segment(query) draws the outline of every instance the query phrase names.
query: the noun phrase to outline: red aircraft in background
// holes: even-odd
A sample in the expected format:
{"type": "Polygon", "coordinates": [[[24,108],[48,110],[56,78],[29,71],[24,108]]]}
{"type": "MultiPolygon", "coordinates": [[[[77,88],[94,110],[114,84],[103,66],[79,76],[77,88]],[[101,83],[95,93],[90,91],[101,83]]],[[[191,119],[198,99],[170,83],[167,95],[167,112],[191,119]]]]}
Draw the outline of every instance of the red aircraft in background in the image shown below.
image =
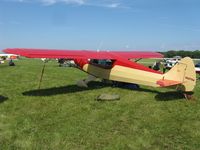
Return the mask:
{"type": "MultiPolygon", "coordinates": [[[[196,84],[196,78],[195,67],[192,59],[188,57],[181,59],[171,70],[164,74],[160,72],[154,70],[136,62],[130,61],[130,59],[136,59],[136,60],[144,58],[160,58],[164,57],[159,53],[151,52],[125,51],[127,52],[119,51],[99,51],[77,50],[62,50],[40,49],[36,49],[14,48],[4,49],[4,52],[9,53],[15,54],[23,56],[30,58],[47,58],[54,59],[61,58],[74,60],[78,68],[86,72],[94,77],[108,80],[145,85],[155,87],[173,87],[177,90],[180,90],[184,92],[192,92],[196,84]]],[[[78,85],[87,86],[88,81],[89,82],[95,78],[90,78],[81,81],[78,85]]]]}

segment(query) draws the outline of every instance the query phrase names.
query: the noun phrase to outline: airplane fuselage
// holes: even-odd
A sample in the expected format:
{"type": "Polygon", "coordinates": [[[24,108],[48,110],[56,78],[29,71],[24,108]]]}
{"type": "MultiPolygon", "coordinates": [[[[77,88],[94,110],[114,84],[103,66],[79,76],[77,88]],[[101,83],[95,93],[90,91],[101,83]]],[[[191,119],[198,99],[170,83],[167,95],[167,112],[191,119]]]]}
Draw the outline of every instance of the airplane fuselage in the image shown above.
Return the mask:
{"type": "Polygon", "coordinates": [[[129,61],[131,62],[129,64],[125,64],[118,62],[112,62],[113,64],[109,65],[111,66],[106,65],[91,63],[91,60],[87,60],[79,59],[80,60],[75,60],[75,62],[79,67],[82,70],[98,78],[106,79],[108,80],[124,82],[129,83],[133,83],[150,86],[154,87],[158,87],[161,86],[157,84],[157,81],[161,79],[162,79],[163,74],[161,73],[148,68],[134,62],[129,61]],[[142,66],[142,68],[140,69],[138,68],[142,66]],[[146,70],[143,69],[145,68],[146,70]]]}
{"type": "Polygon", "coordinates": [[[171,70],[164,74],[142,65],[135,62],[124,60],[122,57],[121,59],[115,60],[95,60],[89,59],[91,60],[83,59],[76,59],[74,60],[78,67],[80,69],[98,78],[105,79],[113,81],[117,81],[122,82],[138,84],[154,87],[171,87],[176,86],[177,89],[184,91],[191,91],[193,90],[196,83],[196,77],[194,65],[192,59],[188,58],[185,58],[180,61],[182,62],[177,63],[171,70]]]}

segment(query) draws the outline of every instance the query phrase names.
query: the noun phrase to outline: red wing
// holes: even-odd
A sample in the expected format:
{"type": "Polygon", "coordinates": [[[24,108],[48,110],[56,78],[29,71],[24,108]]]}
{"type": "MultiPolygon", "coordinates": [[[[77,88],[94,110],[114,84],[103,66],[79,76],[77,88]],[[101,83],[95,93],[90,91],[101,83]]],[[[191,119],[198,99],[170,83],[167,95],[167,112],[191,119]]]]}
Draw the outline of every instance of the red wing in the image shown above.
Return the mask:
{"type": "Polygon", "coordinates": [[[121,51],[113,51],[113,52],[111,51],[112,54],[123,57],[128,59],[141,58],[162,58],[163,56],[162,54],[154,52],[148,52],[134,51],[123,51],[125,52],[121,51]]]}
{"type": "Polygon", "coordinates": [[[90,59],[116,59],[120,57],[127,58],[125,59],[138,58],[159,58],[163,57],[163,55],[159,53],[151,52],[147,52],[129,51],[124,51],[126,52],[118,51],[97,51],[79,50],[60,50],[42,49],[31,49],[17,48],[13,48],[11,49],[7,49],[3,50],[4,52],[9,53],[15,54],[23,56],[30,58],[60,58],[75,59],[79,58],[90,59]]]}
{"type": "Polygon", "coordinates": [[[28,49],[18,48],[15,48],[11,49],[7,49],[3,50],[4,52],[9,53],[16,54],[30,58],[62,58],[73,59],[77,59],[81,58],[86,59],[90,58],[97,59],[110,59],[114,58],[109,56],[111,55],[107,55],[103,54],[100,52],[99,53],[94,51],[75,50],[59,50],[41,49],[28,49]]]}

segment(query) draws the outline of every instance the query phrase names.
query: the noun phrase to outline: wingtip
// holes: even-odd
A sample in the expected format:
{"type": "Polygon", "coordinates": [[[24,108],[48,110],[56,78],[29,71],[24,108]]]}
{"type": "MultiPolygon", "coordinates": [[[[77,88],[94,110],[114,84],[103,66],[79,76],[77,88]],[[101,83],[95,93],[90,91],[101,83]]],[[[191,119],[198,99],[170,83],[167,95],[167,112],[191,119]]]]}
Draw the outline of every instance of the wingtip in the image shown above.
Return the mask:
{"type": "Polygon", "coordinates": [[[5,49],[1,50],[5,53],[9,53],[9,48],[7,48],[5,49]]]}
{"type": "Polygon", "coordinates": [[[3,50],[2,51],[8,54],[18,54],[16,53],[17,51],[16,52],[17,48],[7,48],[3,50]]]}

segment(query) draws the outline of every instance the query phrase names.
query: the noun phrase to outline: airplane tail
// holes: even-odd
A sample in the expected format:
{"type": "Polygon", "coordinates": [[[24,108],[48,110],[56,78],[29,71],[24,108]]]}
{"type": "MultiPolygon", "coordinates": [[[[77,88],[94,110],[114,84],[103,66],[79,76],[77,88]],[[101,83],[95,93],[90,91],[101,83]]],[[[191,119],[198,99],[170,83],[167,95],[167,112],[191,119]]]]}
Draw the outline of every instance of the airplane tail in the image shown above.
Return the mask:
{"type": "Polygon", "coordinates": [[[189,92],[193,91],[194,88],[196,84],[196,76],[195,67],[192,59],[188,57],[184,57],[186,58],[181,59],[181,61],[176,64],[172,69],[167,72],[168,73],[163,74],[163,78],[161,80],[157,81],[157,85],[158,84],[162,87],[172,86],[176,86],[176,89],[185,92],[189,92]]]}

